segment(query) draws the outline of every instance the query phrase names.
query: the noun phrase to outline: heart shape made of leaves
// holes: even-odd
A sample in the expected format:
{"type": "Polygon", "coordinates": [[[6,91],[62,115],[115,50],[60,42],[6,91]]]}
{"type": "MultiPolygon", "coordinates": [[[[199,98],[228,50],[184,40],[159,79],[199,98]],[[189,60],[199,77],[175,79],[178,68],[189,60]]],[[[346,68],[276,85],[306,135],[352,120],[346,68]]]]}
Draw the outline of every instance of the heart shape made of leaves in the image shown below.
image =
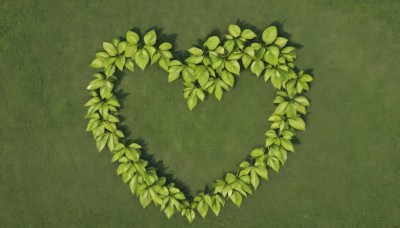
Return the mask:
{"type": "Polygon", "coordinates": [[[87,87],[92,98],[84,105],[89,107],[86,118],[90,119],[86,131],[92,131],[98,150],[103,150],[106,145],[113,155],[112,162],[120,162],[116,173],[122,176],[123,183],[128,183],[133,194],[138,196],[143,207],[147,207],[152,202],[163,210],[169,219],[177,211],[191,223],[197,212],[204,218],[210,209],[217,216],[228,198],[239,207],[243,197],[252,194],[252,189],[257,189],[260,183],[260,178],[268,180],[268,167],[277,172],[287,159],[287,151],[294,152],[292,140],[297,130],[305,130],[305,122],[306,108],[310,104],[304,93],[310,89],[308,83],[314,80],[311,76],[295,68],[296,50],[294,46],[287,46],[288,39],[279,36],[276,26],[268,26],[259,36],[249,28],[243,29],[232,23],[223,37],[214,36],[208,37],[202,47],[193,47],[188,50],[190,56],[183,61],[174,59],[171,42],[157,43],[157,33],[152,29],[141,38],[136,32],[128,31],[125,40],[114,39],[112,43],[103,42],[103,51],[96,53],[96,58],[89,66],[101,69],[87,87]],[[265,132],[266,140],[265,147],[253,149],[247,159],[240,163],[238,173],[226,173],[225,177],[214,182],[213,188],[207,192],[198,192],[192,199],[188,199],[181,190],[176,187],[174,183],[168,183],[165,177],[157,175],[156,167],[148,167],[148,162],[141,157],[141,145],[135,142],[128,145],[123,133],[118,127],[118,107],[120,107],[117,97],[113,94],[114,82],[118,79],[114,74],[116,70],[123,71],[125,68],[133,72],[136,64],[141,70],[157,62],[168,74],[168,83],[182,77],[184,86],[183,92],[190,111],[198,104],[199,100],[203,102],[207,94],[213,94],[220,101],[224,93],[232,88],[235,82],[235,78],[243,68],[251,70],[258,78],[262,73],[265,81],[271,80],[272,84],[277,90],[277,95],[273,103],[278,105],[268,120],[272,123],[270,129],[265,132]]]}

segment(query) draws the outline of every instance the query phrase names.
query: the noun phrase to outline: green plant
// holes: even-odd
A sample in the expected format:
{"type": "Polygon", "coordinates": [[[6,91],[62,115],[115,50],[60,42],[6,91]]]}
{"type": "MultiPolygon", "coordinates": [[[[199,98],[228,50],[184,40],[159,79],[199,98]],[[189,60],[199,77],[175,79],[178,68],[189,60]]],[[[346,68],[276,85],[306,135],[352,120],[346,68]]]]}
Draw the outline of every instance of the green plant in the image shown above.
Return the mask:
{"type": "Polygon", "coordinates": [[[169,42],[157,44],[157,34],[152,29],[141,38],[136,32],[127,31],[126,41],[114,39],[112,43],[103,42],[103,52],[98,52],[90,66],[101,70],[87,87],[92,97],[85,105],[89,107],[86,117],[89,121],[86,131],[92,131],[98,150],[103,150],[106,145],[113,155],[112,162],[119,162],[117,174],[121,176],[124,183],[128,183],[133,194],[138,196],[143,207],[147,207],[151,203],[161,208],[168,218],[178,212],[192,222],[196,215],[195,210],[204,218],[210,210],[217,216],[228,199],[239,207],[243,198],[258,188],[261,179],[268,180],[268,167],[277,172],[287,159],[287,152],[294,152],[292,140],[297,130],[305,130],[305,123],[303,119],[306,114],[306,107],[311,105],[303,93],[309,90],[308,83],[313,80],[311,76],[295,69],[296,49],[287,45],[288,39],[279,36],[275,26],[267,27],[261,35],[261,39],[250,29],[242,29],[236,25],[229,25],[228,32],[223,38],[210,36],[201,47],[193,47],[188,50],[190,56],[182,62],[174,58],[171,52],[172,46],[169,42]],[[136,143],[127,145],[122,131],[117,128],[119,122],[117,108],[121,106],[113,93],[114,81],[118,79],[114,74],[117,69],[121,71],[125,68],[131,71],[135,71],[135,63],[141,70],[157,62],[168,74],[168,83],[182,78],[184,87],[184,96],[191,111],[197,104],[204,101],[207,95],[213,94],[218,100],[222,99],[224,93],[230,90],[235,84],[235,79],[243,69],[249,69],[258,77],[262,74],[266,82],[270,79],[277,92],[274,102],[278,106],[268,120],[272,122],[270,129],[265,132],[266,140],[265,148],[257,148],[251,151],[250,158],[240,163],[237,173],[227,173],[223,179],[216,180],[210,192],[199,192],[191,202],[173,183],[167,183],[166,177],[158,176],[156,168],[148,167],[148,162],[141,158],[140,145],[136,143]]]}

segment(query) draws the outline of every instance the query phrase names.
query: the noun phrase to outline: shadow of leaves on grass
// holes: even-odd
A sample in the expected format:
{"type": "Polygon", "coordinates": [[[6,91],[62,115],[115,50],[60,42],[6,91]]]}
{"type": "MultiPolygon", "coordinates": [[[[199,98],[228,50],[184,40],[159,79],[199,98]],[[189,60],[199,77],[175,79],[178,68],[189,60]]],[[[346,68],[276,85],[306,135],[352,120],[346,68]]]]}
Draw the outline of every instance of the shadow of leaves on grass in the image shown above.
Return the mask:
{"type": "MultiPolygon", "coordinates": [[[[163,176],[167,179],[167,183],[175,183],[175,186],[183,192],[189,200],[193,200],[193,194],[188,186],[168,171],[168,167],[164,164],[163,160],[156,160],[154,154],[158,152],[149,153],[148,144],[142,137],[132,138],[132,133],[127,126],[123,124],[126,119],[123,115],[119,115],[120,121],[118,127],[125,135],[124,143],[129,145],[129,144],[134,142],[139,144],[142,146],[141,153],[142,153],[141,157],[148,162],[148,167],[152,167],[156,168],[158,176],[163,176]]],[[[140,28],[135,27],[131,29],[142,36],[147,32],[153,29],[157,34],[157,45],[167,42],[171,43],[173,47],[171,51],[174,58],[183,62],[190,54],[184,50],[176,50],[177,33],[169,34],[163,33],[164,29],[158,26],[154,26],[142,33],[140,28]]],[[[276,21],[270,24],[276,26],[278,30],[278,34],[288,39],[287,45],[295,47],[296,49],[300,49],[304,46],[292,40],[291,39],[292,35],[284,30],[283,23],[276,21]]],[[[239,19],[235,23],[244,29],[248,28],[253,30],[258,36],[255,41],[258,42],[262,42],[261,37],[263,30],[258,29],[255,25],[239,19]]],[[[129,96],[130,93],[126,93],[121,89],[119,90],[115,90],[114,94],[117,96],[121,105],[120,109],[124,108],[125,99],[129,96]]],[[[226,33],[222,33],[220,29],[214,29],[205,37],[216,36],[223,38],[226,33]]],[[[117,72],[116,76],[120,79],[115,82],[115,89],[120,85],[126,74],[123,72],[117,72]]],[[[195,46],[202,47],[206,39],[198,39],[195,46]]],[[[205,185],[203,191],[206,193],[211,192],[212,188],[210,185],[205,185]]],[[[294,137],[292,142],[295,146],[301,144],[301,141],[296,137],[294,137]]],[[[234,88],[242,80],[237,76],[234,88]]],[[[313,69],[309,69],[304,71],[312,76],[313,69]]],[[[308,120],[307,116],[311,114],[309,113],[303,118],[306,124],[308,120]]],[[[250,155],[246,155],[246,159],[251,159],[250,155]]],[[[254,146],[263,146],[263,142],[259,144],[254,146]]],[[[296,66],[294,70],[299,71],[299,70],[296,66]]],[[[241,69],[245,69],[241,63],[241,69]]],[[[310,87],[311,89],[311,82],[310,87]]]]}

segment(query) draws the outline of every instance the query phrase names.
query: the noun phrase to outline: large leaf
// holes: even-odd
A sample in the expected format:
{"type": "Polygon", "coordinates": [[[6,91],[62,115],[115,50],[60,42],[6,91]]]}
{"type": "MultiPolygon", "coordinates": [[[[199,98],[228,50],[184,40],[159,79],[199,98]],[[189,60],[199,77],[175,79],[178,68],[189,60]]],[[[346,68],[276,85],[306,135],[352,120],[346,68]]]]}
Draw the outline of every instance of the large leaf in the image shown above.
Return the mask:
{"type": "Polygon", "coordinates": [[[136,32],[128,31],[126,35],[126,38],[128,42],[133,44],[137,44],[139,40],[139,36],[136,32]]]}
{"type": "Polygon", "coordinates": [[[296,117],[292,119],[288,119],[289,125],[298,130],[305,130],[305,124],[302,118],[300,117],[296,117]]]}
{"type": "Polygon", "coordinates": [[[274,42],[277,36],[277,28],[275,26],[271,26],[267,28],[263,31],[262,38],[262,39],[266,45],[270,44],[274,42]]]}
{"type": "Polygon", "coordinates": [[[211,36],[213,37],[209,37],[205,43],[204,45],[208,47],[209,50],[215,50],[220,42],[220,39],[216,36],[211,36]]]}
{"type": "Polygon", "coordinates": [[[142,49],[138,51],[135,56],[135,61],[138,66],[143,70],[149,62],[150,59],[149,54],[146,49],[142,49]]]}
{"type": "Polygon", "coordinates": [[[233,37],[237,37],[240,36],[241,32],[241,30],[239,26],[231,24],[230,26],[229,24],[229,32],[233,37]]]}
{"type": "Polygon", "coordinates": [[[256,37],[256,35],[253,31],[249,29],[246,29],[242,31],[241,36],[244,38],[250,40],[248,39],[252,39],[256,37]]]}
{"type": "Polygon", "coordinates": [[[156,42],[157,36],[154,30],[150,30],[152,31],[147,32],[144,37],[144,42],[146,45],[153,46],[156,42]]]}
{"type": "Polygon", "coordinates": [[[106,42],[103,42],[103,47],[106,52],[111,56],[115,56],[117,53],[117,51],[114,45],[110,43],[106,42]]]}

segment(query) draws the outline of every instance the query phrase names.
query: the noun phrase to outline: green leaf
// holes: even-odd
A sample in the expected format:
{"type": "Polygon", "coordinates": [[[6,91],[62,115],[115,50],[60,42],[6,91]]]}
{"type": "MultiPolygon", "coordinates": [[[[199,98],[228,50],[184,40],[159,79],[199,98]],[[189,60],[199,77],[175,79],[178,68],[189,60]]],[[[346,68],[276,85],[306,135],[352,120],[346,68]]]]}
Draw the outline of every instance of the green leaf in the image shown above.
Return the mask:
{"type": "Polygon", "coordinates": [[[250,174],[251,182],[251,183],[255,190],[256,189],[257,189],[259,185],[260,181],[260,180],[255,170],[251,170],[250,174]]]}
{"type": "Polygon", "coordinates": [[[196,96],[190,96],[188,100],[188,106],[190,110],[194,110],[192,109],[197,105],[198,101],[198,97],[196,96]]]}
{"type": "Polygon", "coordinates": [[[239,26],[231,24],[230,26],[229,24],[229,32],[233,37],[237,37],[240,36],[241,32],[241,30],[239,26]]]}
{"type": "Polygon", "coordinates": [[[153,46],[156,42],[157,36],[154,30],[150,30],[152,31],[147,32],[144,37],[144,42],[146,45],[153,46]]]}
{"type": "Polygon", "coordinates": [[[204,88],[209,79],[209,73],[206,67],[202,66],[200,66],[196,68],[196,70],[195,75],[201,87],[204,88]]]}
{"type": "Polygon", "coordinates": [[[267,165],[272,168],[275,172],[278,172],[280,167],[280,164],[278,159],[274,157],[269,156],[267,159],[267,165]]]}
{"type": "Polygon", "coordinates": [[[230,184],[236,181],[237,179],[237,177],[231,173],[227,173],[225,179],[225,181],[229,184],[230,184]]]}
{"type": "Polygon", "coordinates": [[[281,144],[283,147],[285,149],[289,151],[294,152],[294,150],[292,142],[290,140],[282,139],[281,140],[281,144]]]}
{"type": "Polygon", "coordinates": [[[261,60],[254,60],[251,65],[251,71],[257,75],[257,77],[260,75],[265,68],[264,62],[261,60]]]}
{"type": "Polygon", "coordinates": [[[124,67],[125,63],[125,58],[124,56],[121,56],[117,57],[117,58],[115,62],[115,66],[116,65],[118,69],[122,71],[124,67]]]}
{"type": "Polygon", "coordinates": [[[196,47],[193,47],[189,49],[188,52],[194,55],[201,56],[203,55],[203,51],[200,49],[196,47]]]}
{"type": "Polygon", "coordinates": [[[110,43],[106,42],[103,42],[103,47],[106,52],[111,56],[115,56],[117,53],[117,51],[114,45],[110,43]]]}
{"type": "Polygon", "coordinates": [[[213,37],[209,37],[205,43],[204,45],[208,47],[209,50],[215,50],[220,42],[220,39],[216,36],[211,36],[213,37]]]}
{"type": "Polygon", "coordinates": [[[270,64],[274,66],[276,66],[278,63],[279,55],[279,51],[278,47],[274,46],[270,46],[264,56],[264,60],[270,64]]]}
{"type": "Polygon", "coordinates": [[[251,63],[252,59],[249,55],[245,54],[243,55],[242,56],[242,60],[243,66],[247,69],[248,67],[251,63]]]}
{"type": "Polygon", "coordinates": [[[136,150],[132,149],[126,149],[125,154],[127,158],[135,162],[137,162],[139,159],[139,154],[136,150]]]}
{"type": "Polygon", "coordinates": [[[104,61],[100,59],[97,58],[95,59],[91,62],[89,66],[93,68],[103,68],[104,64],[104,61]]]}
{"type": "Polygon", "coordinates": [[[258,166],[254,168],[258,175],[263,178],[263,179],[268,180],[268,171],[266,167],[264,166],[266,165],[261,165],[263,166],[258,166]]]}
{"type": "Polygon", "coordinates": [[[270,44],[274,42],[277,36],[277,28],[274,26],[270,26],[264,30],[262,35],[262,39],[266,45],[270,44]]]}
{"type": "Polygon", "coordinates": [[[125,49],[125,51],[124,56],[127,57],[132,57],[136,54],[137,50],[137,45],[135,44],[128,44],[125,49]]]}
{"type": "Polygon", "coordinates": [[[148,53],[146,49],[142,49],[138,51],[135,56],[135,61],[138,66],[143,70],[149,62],[150,58],[148,53]]]}
{"type": "Polygon", "coordinates": [[[221,86],[220,83],[216,83],[215,86],[215,96],[219,101],[221,100],[223,95],[223,91],[221,86]]]}
{"type": "Polygon", "coordinates": [[[127,69],[133,72],[134,72],[134,65],[132,59],[126,59],[125,66],[127,69]]]}
{"type": "Polygon", "coordinates": [[[197,209],[200,214],[204,219],[207,213],[209,208],[207,204],[204,203],[204,201],[200,201],[197,206],[197,209]]]}
{"type": "Polygon", "coordinates": [[[235,203],[238,207],[240,207],[242,200],[242,196],[239,192],[235,191],[230,198],[234,204],[235,203]]]}
{"type": "Polygon", "coordinates": [[[235,74],[239,74],[240,70],[240,65],[238,61],[233,60],[231,61],[225,61],[225,66],[227,70],[235,74]]]}
{"type": "Polygon", "coordinates": [[[305,130],[305,124],[302,118],[300,117],[296,117],[292,119],[288,119],[289,125],[298,130],[305,130]]]}
{"type": "Polygon", "coordinates": [[[282,114],[284,113],[289,102],[285,101],[285,102],[280,103],[277,107],[274,112],[274,114],[282,114]]]}
{"type": "Polygon", "coordinates": [[[232,87],[233,87],[234,83],[234,78],[233,74],[229,72],[224,70],[223,72],[222,70],[221,77],[225,83],[232,87]]]}
{"type": "Polygon", "coordinates": [[[167,42],[162,43],[159,47],[159,51],[160,50],[166,51],[172,49],[172,44],[167,42]]]}
{"type": "Polygon", "coordinates": [[[126,45],[127,47],[127,42],[125,41],[123,42],[118,43],[117,48],[119,54],[120,54],[125,51],[126,45]]]}
{"type": "Polygon", "coordinates": [[[261,156],[264,155],[264,150],[262,148],[258,148],[251,151],[251,157],[256,158],[261,156]]]}
{"type": "Polygon", "coordinates": [[[197,95],[198,98],[202,101],[204,101],[205,97],[205,94],[203,90],[202,92],[202,90],[198,88],[196,91],[197,95]]]}
{"type": "Polygon", "coordinates": [[[139,42],[139,36],[136,32],[130,31],[128,31],[126,35],[126,38],[129,43],[136,44],[139,42]]]}
{"type": "Polygon", "coordinates": [[[309,106],[310,104],[306,97],[302,96],[298,96],[294,98],[294,100],[304,106],[309,106]]]}
{"type": "Polygon", "coordinates": [[[241,34],[241,38],[242,37],[248,40],[251,39],[255,38],[256,36],[256,35],[253,31],[249,29],[245,29],[241,34]]]}
{"type": "Polygon", "coordinates": [[[152,199],[150,194],[148,190],[144,191],[140,194],[140,200],[141,204],[143,207],[144,208],[145,208],[151,203],[152,199]]]}
{"type": "Polygon", "coordinates": [[[286,44],[288,40],[288,39],[281,37],[277,37],[277,38],[274,43],[276,45],[280,48],[283,48],[286,44]]]}

